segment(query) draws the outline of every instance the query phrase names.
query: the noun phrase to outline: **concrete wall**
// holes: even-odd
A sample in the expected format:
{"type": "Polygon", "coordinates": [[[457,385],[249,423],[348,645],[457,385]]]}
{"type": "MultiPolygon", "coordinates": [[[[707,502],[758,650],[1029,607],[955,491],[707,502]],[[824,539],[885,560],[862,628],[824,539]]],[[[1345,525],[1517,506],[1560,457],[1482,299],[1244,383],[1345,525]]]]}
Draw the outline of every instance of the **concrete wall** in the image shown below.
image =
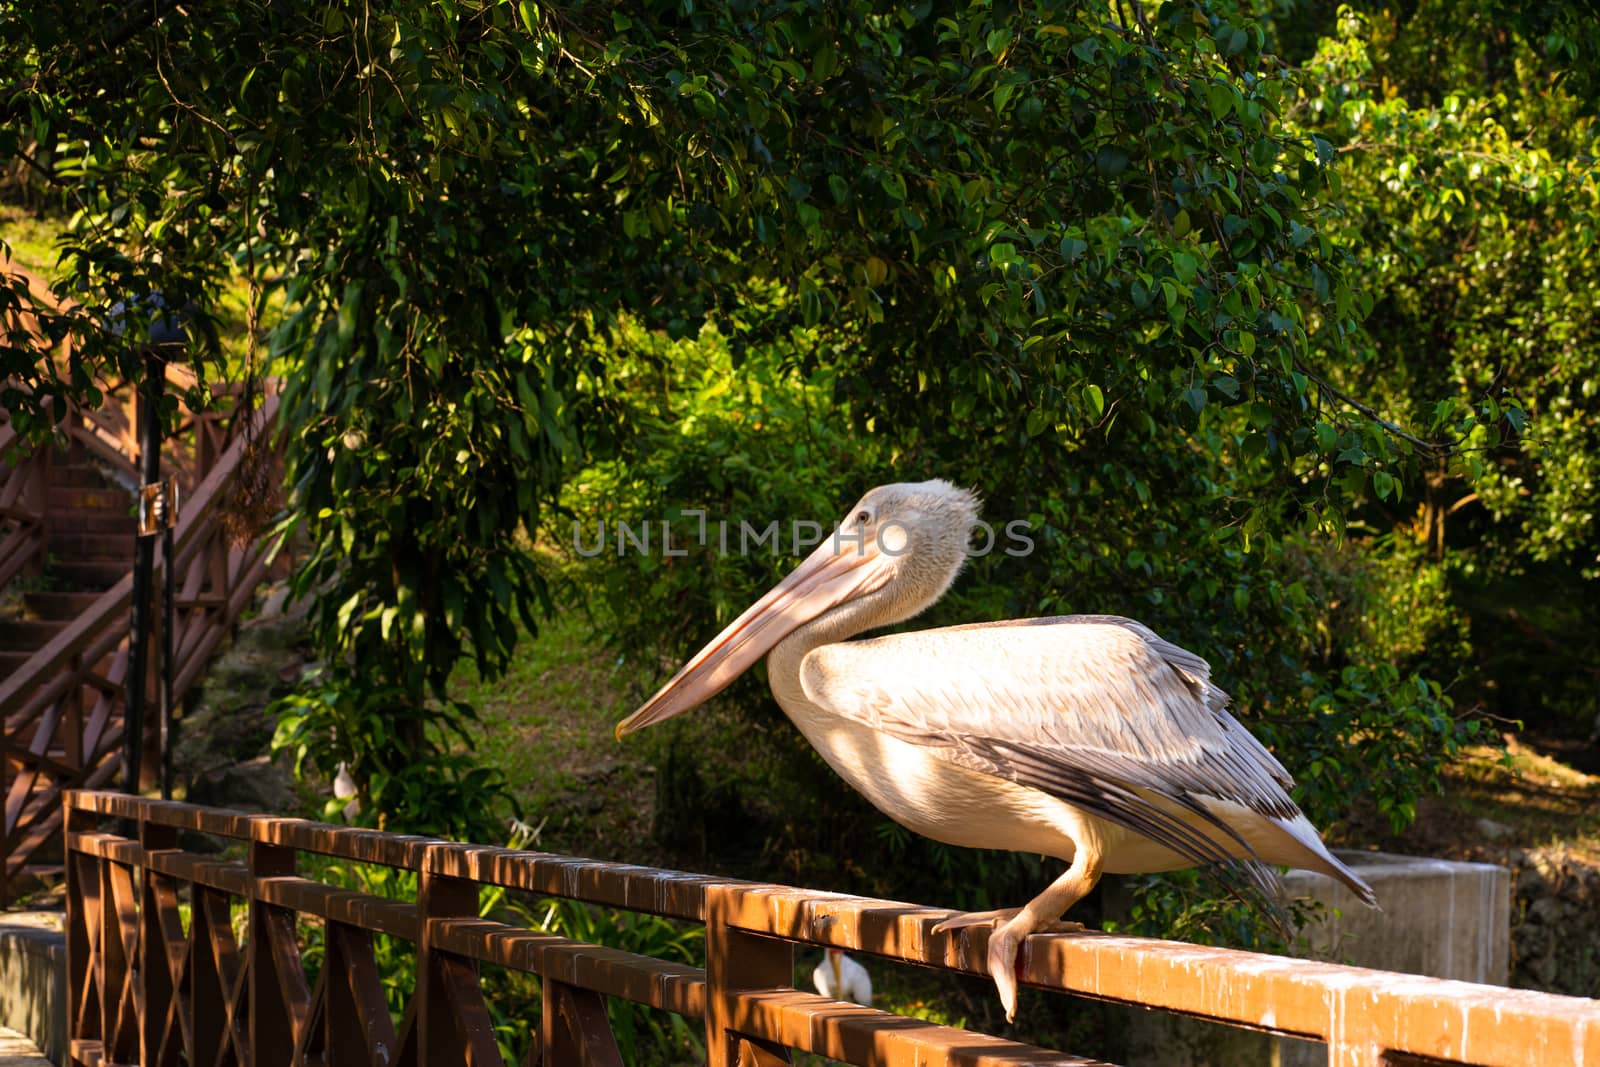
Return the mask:
{"type": "Polygon", "coordinates": [[[0,1025],[26,1034],[54,1064],[60,1065],[66,1062],[66,955],[62,913],[48,912],[0,912],[0,1025]]]}
{"type": "Polygon", "coordinates": [[[1509,979],[1510,910],[1510,872],[1501,866],[1378,853],[1346,852],[1338,856],[1374,889],[1382,911],[1366,908],[1342,883],[1312,872],[1292,871],[1283,880],[1290,897],[1310,897],[1327,905],[1330,913],[1324,922],[1309,931],[1313,958],[1426,976],[1505,986],[1509,979]]]}
{"type": "MultiPolygon", "coordinates": [[[[1325,920],[1305,932],[1310,943],[1309,958],[1434,977],[1505,986],[1509,977],[1510,909],[1510,872],[1499,866],[1365,852],[1340,852],[1337,856],[1373,887],[1382,911],[1366,908],[1340,883],[1321,875],[1295,870],[1284,877],[1285,887],[1290,897],[1309,897],[1326,905],[1325,920]]],[[[1117,1008],[1122,1029],[1128,1036],[1127,1050],[1117,1050],[1116,1057],[1128,1067],[1327,1067],[1325,1044],[1283,1039],[1140,1009],[1117,1008]]]]}

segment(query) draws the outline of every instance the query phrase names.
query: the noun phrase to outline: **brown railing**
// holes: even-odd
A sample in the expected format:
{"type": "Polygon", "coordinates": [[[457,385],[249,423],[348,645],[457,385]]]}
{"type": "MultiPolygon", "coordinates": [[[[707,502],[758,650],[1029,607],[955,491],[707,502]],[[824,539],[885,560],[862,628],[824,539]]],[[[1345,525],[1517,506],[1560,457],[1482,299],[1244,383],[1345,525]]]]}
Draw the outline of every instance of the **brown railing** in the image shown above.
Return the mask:
{"type": "MultiPolygon", "coordinates": [[[[104,785],[116,773],[122,744],[132,580],[131,571],[0,683],[0,900],[31,858],[61,827],[61,790],[104,785]]],[[[174,541],[175,588],[173,701],[180,701],[202,672],[210,655],[249,600],[266,571],[264,544],[231,545],[220,519],[252,438],[266,434],[275,417],[277,398],[269,394],[259,408],[235,413],[219,390],[217,407],[196,413],[180,405],[180,425],[167,442],[167,469],[176,472],[186,492],[174,541]]],[[[138,455],[131,428],[137,421],[137,392],[125,382],[106,386],[104,404],[93,412],[69,405],[56,428],[55,441],[37,447],[9,468],[0,464],[0,583],[39,563],[48,546],[48,489],[52,447],[77,445],[130,482],[136,481],[138,455]]],[[[189,371],[175,366],[168,369],[168,381],[183,388],[194,383],[189,371]]],[[[162,590],[166,561],[157,549],[154,589],[162,590]]],[[[0,446],[10,440],[11,428],[0,425],[0,446]]]]}
{"type": "MultiPolygon", "coordinates": [[[[234,403],[245,391],[244,387],[230,383],[211,386],[212,404],[196,411],[180,400],[176,424],[168,427],[162,445],[164,474],[176,474],[188,492],[192,492],[236,435],[233,426],[234,403]]],[[[137,480],[141,458],[137,430],[142,400],[136,383],[125,378],[102,384],[103,403],[94,409],[74,408],[70,419],[58,428],[108,466],[123,472],[129,479],[137,480]]],[[[198,383],[194,372],[182,364],[168,363],[165,367],[166,389],[181,396],[198,383]]]]}
{"type": "MultiPolygon", "coordinates": [[[[432,840],[101,793],[75,792],[67,796],[69,1031],[71,1060],[83,1067],[114,1063],[334,1067],[503,1067],[478,974],[483,963],[540,976],[543,1005],[527,1064],[621,1064],[607,1017],[605,997],[704,1019],[708,1058],[714,1066],[784,1064],[792,1048],[856,1064],[910,1065],[1091,1064],[1098,1062],[833,1001],[791,988],[794,944],[835,946],[920,965],[984,975],[985,931],[932,935],[945,910],[626,865],[432,840]],[[501,887],[705,924],[707,966],[703,970],[580,942],[479,915],[480,890],[501,887]],[[394,900],[339,888],[305,876],[313,855],[416,872],[416,899],[394,900]],[[417,980],[397,1026],[386,1006],[373,946],[378,933],[414,943],[417,980]],[[178,847],[181,831],[207,833],[244,849],[242,860],[190,853],[178,847]],[[301,964],[302,930],[320,925],[326,954],[313,987],[301,964]],[[234,904],[244,904],[241,945],[234,904]]],[[[1026,943],[1019,970],[1028,985],[1327,1042],[1333,1067],[1454,1063],[1499,1066],[1600,1064],[1600,1002],[1137,938],[1087,934],[1035,936],[1026,943]]]]}

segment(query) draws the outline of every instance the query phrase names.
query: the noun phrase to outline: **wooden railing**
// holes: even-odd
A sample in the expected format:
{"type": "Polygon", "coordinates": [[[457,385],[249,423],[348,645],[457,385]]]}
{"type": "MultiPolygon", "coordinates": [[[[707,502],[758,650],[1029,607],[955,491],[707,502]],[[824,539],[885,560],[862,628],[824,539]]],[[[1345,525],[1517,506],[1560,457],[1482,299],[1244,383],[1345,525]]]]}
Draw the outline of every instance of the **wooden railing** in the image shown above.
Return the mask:
{"type": "MultiPolygon", "coordinates": [[[[162,444],[163,474],[175,474],[191,493],[235,436],[233,426],[234,403],[246,390],[236,383],[211,386],[212,404],[195,411],[185,402],[179,402],[176,422],[168,427],[162,444]]],[[[59,428],[103,463],[126,474],[131,479],[137,479],[141,457],[137,431],[142,401],[135,381],[118,379],[102,384],[103,403],[95,408],[75,408],[67,423],[59,428]]],[[[166,391],[180,395],[196,386],[196,374],[183,364],[169,363],[165,366],[166,391]]]]}
{"type": "MultiPolygon", "coordinates": [[[[36,851],[49,842],[61,825],[61,790],[107,784],[119,768],[127,680],[129,612],[133,591],[131,571],[0,683],[0,900],[36,851]]],[[[177,473],[186,493],[174,539],[174,703],[180,702],[206,666],[209,656],[248,602],[266,571],[264,544],[232,545],[220,520],[252,439],[267,434],[276,414],[277,397],[269,394],[258,409],[236,411],[219,389],[216,407],[195,413],[180,404],[180,425],[167,442],[166,467],[177,473]]],[[[39,561],[48,544],[48,477],[52,445],[78,445],[111,470],[135,483],[139,458],[132,429],[138,419],[136,391],[127,383],[110,383],[102,407],[92,411],[68,405],[52,442],[34,449],[10,468],[0,465],[0,522],[11,520],[10,533],[0,524],[0,583],[39,561]]],[[[168,367],[168,383],[184,388],[195,380],[185,368],[168,367]]],[[[167,562],[157,549],[153,588],[162,590],[167,562]]],[[[0,424],[0,445],[9,440],[10,428],[0,424]]]]}
{"type": "MultiPolygon", "coordinates": [[[[417,838],[87,791],[67,796],[69,1044],[72,1063],[86,1067],[120,1063],[345,1067],[502,1067],[478,973],[484,963],[540,976],[543,996],[528,1064],[621,1064],[604,999],[617,998],[704,1020],[708,1060],[717,1067],[785,1064],[791,1048],[863,1065],[1093,1064],[1099,1062],[829,1000],[791,988],[794,945],[833,946],[925,966],[985,974],[986,932],[932,935],[945,910],[598,861],[417,838]],[[479,916],[480,891],[500,887],[705,924],[706,968],[664,962],[479,916]],[[414,900],[393,900],[339,888],[306,876],[314,855],[416,872],[419,888],[414,900]],[[417,980],[398,1025],[387,1010],[373,946],[378,933],[414,944],[417,980]],[[195,854],[178,847],[181,831],[209,834],[243,850],[242,860],[195,854]],[[320,925],[326,953],[314,986],[307,982],[301,959],[303,931],[320,925]],[[243,903],[242,944],[232,910],[243,903]]],[[[1331,1067],[1457,1063],[1483,1067],[1600,1064],[1600,1002],[1137,938],[1079,934],[1033,936],[1020,956],[1019,978],[1030,986],[1173,1012],[1328,1044],[1331,1067]]]]}

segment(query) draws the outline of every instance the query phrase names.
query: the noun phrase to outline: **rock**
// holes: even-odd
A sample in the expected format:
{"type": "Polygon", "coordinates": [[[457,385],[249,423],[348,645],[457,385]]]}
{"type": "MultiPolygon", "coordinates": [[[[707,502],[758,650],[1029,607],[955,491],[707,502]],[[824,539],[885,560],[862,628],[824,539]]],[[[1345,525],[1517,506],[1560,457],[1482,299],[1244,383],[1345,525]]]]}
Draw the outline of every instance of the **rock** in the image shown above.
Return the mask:
{"type": "Polygon", "coordinates": [[[205,774],[190,785],[188,799],[191,803],[263,813],[292,814],[298,810],[299,804],[292,773],[265,755],[245,761],[227,765],[205,774]]]}
{"type": "Polygon", "coordinates": [[[1488,840],[1501,840],[1514,833],[1514,828],[1508,825],[1489,818],[1478,818],[1475,823],[1475,830],[1488,840]]]}
{"type": "Polygon", "coordinates": [[[1506,860],[1513,872],[1512,985],[1584,997],[1600,996],[1600,909],[1600,863],[1557,847],[1509,851],[1506,860]]]}
{"type": "Polygon", "coordinates": [[[274,700],[288,693],[308,665],[307,630],[303,611],[266,610],[276,591],[268,591],[267,604],[252,618],[241,623],[228,647],[216,657],[190,697],[176,725],[173,759],[176,782],[186,799],[195,803],[274,813],[288,813],[299,809],[298,797],[288,761],[276,765],[268,756],[277,721],[268,710],[274,700]]]}
{"type": "Polygon", "coordinates": [[[1549,896],[1543,896],[1534,900],[1528,908],[1526,914],[1526,922],[1554,925],[1560,922],[1562,914],[1561,902],[1557,898],[1549,896]]]}
{"type": "Polygon", "coordinates": [[[290,591],[289,584],[285,582],[277,582],[268,588],[259,610],[258,617],[264,619],[277,617],[283,615],[287,604],[290,591]]]}

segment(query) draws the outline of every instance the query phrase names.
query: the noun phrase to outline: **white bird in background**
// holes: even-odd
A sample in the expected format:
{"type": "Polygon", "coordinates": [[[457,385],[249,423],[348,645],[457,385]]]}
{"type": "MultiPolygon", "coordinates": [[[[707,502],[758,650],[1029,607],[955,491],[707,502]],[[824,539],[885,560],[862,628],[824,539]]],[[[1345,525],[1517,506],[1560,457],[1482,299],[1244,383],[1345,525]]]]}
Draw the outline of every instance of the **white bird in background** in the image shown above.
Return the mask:
{"type": "Polygon", "coordinates": [[[1208,662],[1129,619],[1112,616],[1070,616],[973,624],[850,641],[852,635],[914,617],[942,596],[962,568],[977,517],[977,497],[942,480],[881,486],[864,495],[833,536],[715,638],[616,730],[618,737],[692,709],[718,693],[765,654],[772,692],[785,712],[833,769],[887,815],[917,833],[950,844],[1045,854],[1069,862],[1066,872],[1023,908],[957,916],[936,926],[935,933],[992,923],[987,962],[1009,1019],[1016,1013],[1015,962],[1022,940],[1031,933],[1077,928],[1058,919],[1106,874],[1152,872],[1244,860],[1264,892],[1276,889],[1272,864],[1310,869],[1335,877],[1373,905],[1372,889],[1327,851],[1316,830],[1287,795],[1293,781],[1275,757],[1226,711],[1227,695],[1211,683],[1208,662]]]}
{"type": "Polygon", "coordinates": [[[813,971],[813,982],[819,994],[837,1000],[846,1000],[870,1008],[872,1001],[872,985],[870,975],[862,965],[838,948],[826,948],[823,960],[813,971]]]}
{"type": "Polygon", "coordinates": [[[353,819],[361,811],[357,785],[345,761],[340,761],[333,784],[333,791],[335,798],[349,801],[341,810],[346,819],[353,819]]]}

